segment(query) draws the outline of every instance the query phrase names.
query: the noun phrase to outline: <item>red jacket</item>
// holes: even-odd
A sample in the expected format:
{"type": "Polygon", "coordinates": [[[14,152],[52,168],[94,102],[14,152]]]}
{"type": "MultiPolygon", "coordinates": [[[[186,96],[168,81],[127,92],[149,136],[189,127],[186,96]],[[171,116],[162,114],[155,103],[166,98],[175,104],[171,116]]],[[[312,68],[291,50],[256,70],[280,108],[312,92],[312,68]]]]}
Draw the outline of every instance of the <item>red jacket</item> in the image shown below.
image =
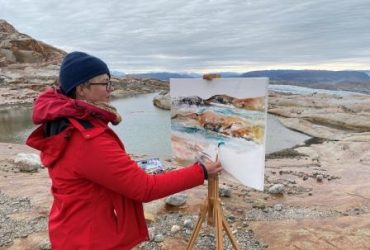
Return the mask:
{"type": "Polygon", "coordinates": [[[51,189],[54,199],[49,218],[49,235],[53,250],[63,249],[130,249],[139,243],[148,239],[148,233],[143,211],[142,202],[146,202],[163,197],[202,184],[204,180],[203,168],[197,164],[158,175],[150,175],[144,172],[126,153],[123,145],[117,136],[107,125],[108,121],[114,121],[115,115],[85,102],[68,98],[53,89],[49,89],[38,97],[34,105],[33,121],[37,124],[43,124],[30,135],[26,143],[30,146],[41,151],[41,159],[44,166],[48,168],[49,174],[52,181],[51,189]],[[45,127],[47,122],[53,121],[62,117],[69,117],[69,125],[59,133],[51,136],[45,136],[45,127]],[[94,127],[86,128],[75,119],[85,119],[94,127]]]}

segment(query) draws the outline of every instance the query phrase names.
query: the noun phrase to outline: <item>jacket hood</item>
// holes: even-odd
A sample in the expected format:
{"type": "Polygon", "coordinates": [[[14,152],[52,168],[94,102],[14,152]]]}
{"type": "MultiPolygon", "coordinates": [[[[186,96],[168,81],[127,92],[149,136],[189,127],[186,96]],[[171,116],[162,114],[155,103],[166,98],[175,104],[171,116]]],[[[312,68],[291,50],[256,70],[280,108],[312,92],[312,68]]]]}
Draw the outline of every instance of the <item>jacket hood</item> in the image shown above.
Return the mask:
{"type": "Polygon", "coordinates": [[[41,93],[37,99],[36,99],[34,104],[32,117],[34,124],[41,124],[58,119],[64,117],[69,118],[67,117],[78,119],[90,120],[93,118],[97,118],[107,123],[110,122],[117,125],[120,121],[119,115],[115,112],[109,111],[90,103],[81,100],[69,98],[61,93],[60,90],[54,88],[50,88],[45,91],[41,93]]]}
{"type": "MultiPolygon", "coordinates": [[[[35,101],[33,109],[32,119],[35,124],[41,124],[27,139],[26,144],[42,152],[40,156],[43,166],[48,167],[52,167],[56,161],[62,157],[69,142],[69,139],[76,126],[69,126],[58,134],[51,136],[45,136],[44,130],[46,123],[61,118],[69,118],[87,120],[92,122],[98,120],[106,124],[109,122],[116,124],[120,121],[119,115],[105,108],[107,106],[96,106],[87,102],[70,98],[62,94],[58,89],[51,88],[40,94],[40,95],[35,101]]],[[[101,127],[99,128],[94,128],[88,133],[92,135],[97,135],[103,132],[105,129],[101,127]]]]}

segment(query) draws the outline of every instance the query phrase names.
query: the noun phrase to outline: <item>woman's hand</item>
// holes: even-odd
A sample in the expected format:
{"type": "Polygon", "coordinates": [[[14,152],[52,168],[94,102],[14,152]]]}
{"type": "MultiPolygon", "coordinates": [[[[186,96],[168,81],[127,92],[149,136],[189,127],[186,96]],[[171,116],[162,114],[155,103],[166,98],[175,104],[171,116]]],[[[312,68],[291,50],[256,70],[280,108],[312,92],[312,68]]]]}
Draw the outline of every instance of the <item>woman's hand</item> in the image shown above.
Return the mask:
{"type": "Polygon", "coordinates": [[[210,159],[208,158],[202,157],[200,161],[199,161],[204,167],[207,171],[208,176],[209,175],[213,175],[218,173],[222,171],[222,168],[221,163],[218,159],[215,161],[208,160],[210,159]]]}
{"type": "Polygon", "coordinates": [[[208,174],[209,175],[213,175],[218,173],[222,171],[222,166],[219,160],[215,161],[217,162],[210,161],[206,161],[202,162],[202,163],[206,169],[208,174]]]}

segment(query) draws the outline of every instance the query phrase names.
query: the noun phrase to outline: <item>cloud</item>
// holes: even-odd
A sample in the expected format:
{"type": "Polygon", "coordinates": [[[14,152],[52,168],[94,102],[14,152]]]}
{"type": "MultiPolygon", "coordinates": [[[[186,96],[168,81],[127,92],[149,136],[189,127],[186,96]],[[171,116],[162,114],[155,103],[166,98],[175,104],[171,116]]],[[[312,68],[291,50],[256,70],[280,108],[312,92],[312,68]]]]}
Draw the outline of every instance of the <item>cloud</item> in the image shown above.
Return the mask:
{"type": "Polygon", "coordinates": [[[21,32],[27,34],[68,51],[77,50],[87,51],[105,60],[111,68],[122,70],[127,72],[153,70],[182,71],[215,71],[224,69],[242,71],[261,68],[292,68],[296,67],[315,68],[325,67],[338,69],[351,67],[370,68],[370,40],[368,11],[370,7],[370,2],[366,0],[330,0],[324,1],[314,0],[306,1],[284,0],[207,0],[170,1],[158,0],[137,1],[119,0],[93,1],[22,0],[18,1],[0,0],[0,17],[10,22],[21,32]]]}

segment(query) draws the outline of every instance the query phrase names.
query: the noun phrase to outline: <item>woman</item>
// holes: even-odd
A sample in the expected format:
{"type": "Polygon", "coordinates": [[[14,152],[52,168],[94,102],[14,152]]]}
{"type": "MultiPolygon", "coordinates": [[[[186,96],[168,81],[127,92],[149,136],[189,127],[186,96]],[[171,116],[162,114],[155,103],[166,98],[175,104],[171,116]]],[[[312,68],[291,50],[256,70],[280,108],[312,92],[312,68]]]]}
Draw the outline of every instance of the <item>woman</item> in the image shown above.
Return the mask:
{"type": "Polygon", "coordinates": [[[128,156],[122,143],[114,132],[108,127],[108,123],[117,124],[122,120],[115,108],[109,105],[110,95],[112,88],[109,69],[102,60],[82,52],[72,52],[64,58],[60,71],[60,89],[49,89],[39,95],[34,104],[33,118],[34,124],[42,124],[28,137],[27,144],[41,151],[42,164],[47,167],[52,183],[51,189],[54,199],[49,218],[49,233],[52,249],[130,249],[139,243],[148,239],[148,232],[144,217],[142,202],[146,202],[197,186],[202,184],[209,174],[216,174],[222,170],[219,162],[196,163],[188,167],[157,175],[148,175],[128,156]]]}

